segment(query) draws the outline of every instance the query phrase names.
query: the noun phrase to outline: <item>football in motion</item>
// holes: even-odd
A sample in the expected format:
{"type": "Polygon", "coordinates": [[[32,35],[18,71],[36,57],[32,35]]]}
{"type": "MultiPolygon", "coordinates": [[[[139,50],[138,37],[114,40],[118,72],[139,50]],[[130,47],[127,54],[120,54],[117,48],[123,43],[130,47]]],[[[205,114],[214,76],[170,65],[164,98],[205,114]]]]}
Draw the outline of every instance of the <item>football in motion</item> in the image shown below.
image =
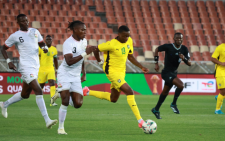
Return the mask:
{"type": "Polygon", "coordinates": [[[143,122],[142,128],[144,132],[144,133],[148,134],[152,134],[156,132],[157,128],[157,125],[155,121],[148,119],[144,121],[146,122],[144,124],[143,122]]]}

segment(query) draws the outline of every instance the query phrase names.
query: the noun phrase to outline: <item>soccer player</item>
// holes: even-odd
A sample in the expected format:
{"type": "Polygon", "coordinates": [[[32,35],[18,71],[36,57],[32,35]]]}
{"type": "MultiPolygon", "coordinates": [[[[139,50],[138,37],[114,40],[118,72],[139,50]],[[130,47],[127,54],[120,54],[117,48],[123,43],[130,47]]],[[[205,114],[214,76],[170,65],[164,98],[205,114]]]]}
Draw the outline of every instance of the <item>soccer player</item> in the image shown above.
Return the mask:
{"type": "Polygon", "coordinates": [[[161,119],[159,109],[169,93],[169,92],[173,85],[177,87],[175,91],[175,93],[173,101],[170,106],[174,113],[179,114],[180,114],[176,104],[177,100],[183,89],[184,88],[183,83],[177,76],[177,69],[181,61],[183,60],[186,65],[191,66],[191,63],[189,59],[190,57],[187,46],[182,45],[183,39],[183,35],[180,33],[175,33],[174,36],[174,43],[170,44],[165,44],[160,46],[155,49],[154,60],[155,58],[155,69],[158,73],[159,69],[158,60],[159,59],[158,52],[166,51],[165,52],[165,63],[164,61],[165,66],[161,74],[163,80],[165,81],[163,90],[159,98],[157,105],[151,110],[156,117],[157,119],[161,119]]]}
{"type": "Polygon", "coordinates": [[[114,103],[116,103],[120,95],[120,92],[123,91],[127,96],[127,101],[130,107],[137,119],[139,124],[137,125],[141,128],[144,121],[141,116],[134,97],[134,93],[132,89],[127,83],[125,80],[126,64],[127,59],[142,70],[145,73],[149,72],[149,70],[141,65],[134,57],[133,54],[133,42],[131,37],[130,36],[130,31],[128,27],[126,26],[120,26],[118,30],[118,36],[114,39],[105,43],[98,45],[97,49],[94,53],[95,56],[98,62],[101,64],[101,61],[99,57],[99,52],[104,52],[104,60],[103,69],[107,77],[111,83],[111,93],[107,92],[88,90],[90,89],[86,86],[83,90],[84,96],[94,96],[100,99],[104,99],[114,103]]]}
{"type": "Polygon", "coordinates": [[[220,93],[219,93],[217,98],[216,96],[217,102],[216,107],[215,114],[224,114],[221,110],[222,105],[223,101],[223,100],[225,97],[225,76],[224,72],[225,68],[225,54],[222,52],[225,52],[225,44],[222,44],[217,47],[212,55],[211,60],[215,65],[216,63],[215,71],[215,75],[217,83],[217,86],[220,91],[220,93]]]}
{"type": "Polygon", "coordinates": [[[37,78],[39,67],[39,59],[38,54],[39,46],[43,49],[46,54],[48,50],[48,49],[43,41],[43,39],[41,35],[37,29],[32,28],[28,28],[29,23],[26,15],[20,13],[17,17],[17,22],[20,28],[20,30],[10,35],[10,37],[6,40],[2,50],[1,51],[10,69],[16,70],[16,68],[12,62],[10,60],[7,54],[6,50],[11,47],[15,44],[18,49],[20,55],[19,59],[20,59],[19,67],[18,71],[20,72],[22,76],[21,78],[23,81],[23,85],[22,92],[19,92],[12,96],[11,98],[4,102],[0,102],[0,105],[2,112],[3,117],[8,118],[7,107],[12,104],[20,101],[24,99],[28,99],[32,90],[33,90],[36,96],[36,102],[46,123],[46,128],[50,128],[57,123],[57,120],[51,120],[48,115],[47,111],[43,97],[43,93],[41,88],[39,84],[38,83],[37,78]]]}
{"type": "Polygon", "coordinates": [[[68,28],[74,33],[64,42],[63,47],[63,51],[64,59],[58,70],[57,76],[58,82],[58,91],[60,94],[62,101],[62,105],[60,106],[59,113],[59,123],[58,134],[67,134],[64,129],[64,123],[66,116],[69,103],[70,95],[73,102],[73,106],[76,108],[80,108],[82,106],[83,100],[83,92],[81,84],[81,80],[80,75],[83,61],[85,56],[91,53],[96,48],[94,47],[87,47],[87,40],[85,39],[86,31],[86,27],[84,23],[80,21],[74,21],[70,23],[69,24],[68,28]]]}
{"type": "MultiPolygon", "coordinates": [[[[56,90],[55,85],[55,69],[57,72],[58,68],[57,50],[54,46],[50,45],[52,44],[52,38],[49,34],[48,36],[47,34],[45,42],[48,48],[48,52],[46,53],[41,49],[39,48],[40,67],[39,69],[38,76],[38,81],[42,89],[44,88],[45,84],[46,81],[48,80],[50,87],[50,92],[51,98],[54,95],[56,90]],[[54,70],[53,60],[54,60],[55,68],[54,70]]],[[[55,103],[51,104],[49,105],[51,106],[57,106],[57,104],[55,103]]]]}

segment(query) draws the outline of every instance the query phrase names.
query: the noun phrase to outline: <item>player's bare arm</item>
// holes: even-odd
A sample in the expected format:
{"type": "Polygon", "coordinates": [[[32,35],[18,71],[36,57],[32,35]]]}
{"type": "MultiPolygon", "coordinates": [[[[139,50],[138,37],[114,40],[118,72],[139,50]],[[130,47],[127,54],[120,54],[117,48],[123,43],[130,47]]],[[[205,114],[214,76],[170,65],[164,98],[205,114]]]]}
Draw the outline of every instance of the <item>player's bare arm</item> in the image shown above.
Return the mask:
{"type": "Polygon", "coordinates": [[[92,46],[93,47],[87,47],[86,49],[86,53],[85,51],[83,55],[82,54],[76,57],[73,57],[73,54],[65,54],[64,56],[67,64],[70,66],[80,61],[83,57],[83,56],[87,55],[88,55],[93,52],[94,49],[95,51],[96,47],[92,46]]]}
{"type": "Polygon", "coordinates": [[[156,48],[155,51],[154,55],[154,59],[155,63],[154,61],[155,65],[155,69],[157,73],[159,71],[158,58],[159,60],[158,52],[158,48],[156,48]]]}
{"type": "Polygon", "coordinates": [[[81,82],[87,81],[86,80],[86,72],[84,62],[83,60],[82,67],[82,73],[81,82]]]}
{"type": "Polygon", "coordinates": [[[186,64],[189,66],[191,66],[191,62],[189,58],[189,61],[183,54],[179,54],[179,56],[185,63],[186,64]]]}
{"type": "Polygon", "coordinates": [[[134,58],[133,54],[128,54],[128,60],[135,65],[141,69],[143,69],[141,70],[145,73],[148,73],[149,71],[150,70],[144,67],[134,58]]]}
{"type": "Polygon", "coordinates": [[[58,70],[58,58],[56,57],[54,57],[54,60],[55,70],[58,70]]]}
{"type": "Polygon", "coordinates": [[[215,58],[211,57],[211,61],[215,64],[216,64],[220,65],[225,66],[225,62],[221,62],[215,58]]]}
{"type": "Polygon", "coordinates": [[[7,46],[3,45],[3,47],[1,51],[3,55],[6,60],[9,67],[9,69],[11,69],[16,71],[16,67],[10,60],[8,56],[6,50],[9,48],[7,46]]]}

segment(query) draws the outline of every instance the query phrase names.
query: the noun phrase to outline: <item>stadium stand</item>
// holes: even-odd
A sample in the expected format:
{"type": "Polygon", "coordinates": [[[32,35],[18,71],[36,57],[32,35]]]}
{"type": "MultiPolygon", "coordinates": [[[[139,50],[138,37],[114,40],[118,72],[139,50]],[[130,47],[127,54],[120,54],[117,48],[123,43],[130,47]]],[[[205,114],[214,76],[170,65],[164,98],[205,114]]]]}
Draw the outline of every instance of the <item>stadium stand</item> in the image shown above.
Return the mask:
{"type": "MultiPolygon", "coordinates": [[[[86,23],[87,29],[87,35],[86,37],[90,45],[96,45],[116,37],[118,27],[121,25],[128,25],[131,31],[131,36],[133,39],[135,50],[134,55],[141,61],[152,60],[153,56],[152,54],[157,46],[167,43],[173,43],[173,36],[175,32],[181,32],[184,36],[183,44],[189,48],[192,58],[196,61],[209,61],[212,53],[217,45],[225,42],[224,36],[225,26],[224,27],[225,19],[223,16],[225,13],[224,1],[178,1],[172,0],[168,1],[128,0],[14,0],[0,0],[1,13],[0,18],[1,19],[0,38],[1,46],[11,33],[15,32],[18,28],[15,21],[15,17],[20,13],[24,13],[28,16],[31,26],[38,29],[44,37],[49,34],[54,37],[53,45],[54,45],[60,48],[64,41],[67,38],[72,34],[67,28],[68,22],[75,20],[80,20],[86,23]]],[[[11,49],[14,59],[18,58],[18,53],[11,49]]],[[[94,60],[93,56],[89,56],[88,60],[94,60]]],[[[64,57],[59,56],[59,60],[64,57]]]]}

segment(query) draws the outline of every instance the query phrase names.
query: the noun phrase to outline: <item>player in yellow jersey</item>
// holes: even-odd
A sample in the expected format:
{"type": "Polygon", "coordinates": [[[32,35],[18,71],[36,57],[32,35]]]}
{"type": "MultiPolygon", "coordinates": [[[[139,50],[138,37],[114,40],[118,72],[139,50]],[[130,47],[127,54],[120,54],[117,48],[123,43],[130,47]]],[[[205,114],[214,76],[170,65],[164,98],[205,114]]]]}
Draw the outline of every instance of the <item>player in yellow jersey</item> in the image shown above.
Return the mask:
{"type": "Polygon", "coordinates": [[[139,124],[137,125],[141,128],[144,121],[140,115],[139,110],[135,101],[134,94],[133,90],[132,89],[127,83],[125,80],[126,67],[126,63],[127,59],[135,65],[139,67],[145,73],[149,72],[149,70],[141,65],[134,57],[133,54],[133,42],[131,37],[130,36],[130,31],[128,27],[126,26],[120,26],[118,32],[118,36],[114,39],[105,43],[98,45],[97,51],[94,52],[96,58],[99,63],[101,63],[101,61],[99,57],[99,52],[104,52],[104,60],[103,69],[107,77],[111,83],[111,93],[98,91],[89,90],[87,86],[83,90],[84,97],[85,95],[94,96],[98,98],[107,100],[114,103],[118,100],[121,91],[123,91],[127,96],[127,101],[129,105],[137,119],[139,124]]]}
{"type": "MultiPolygon", "coordinates": [[[[51,98],[54,95],[56,90],[55,85],[55,69],[57,72],[58,66],[57,54],[57,50],[54,46],[50,45],[52,44],[52,38],[49,34],[48,36],[47,34],[45,42],[48,48],[48,53],[44,53],[43,50],[39,49],[39,54],[40,66],[38,76],[38,81],[42,89],[43,89],[46,82],[48,80],[50,87],[50,92],[51,98]],[[53,61],[54,59],[54,63],[53,65],[53,61]],[[55,64],[55,68],[54,70],[54,66],[55,64]]],[[[51,106],[57,106],[57,104],[55,103],[51,104],[49,105],[51,106]]]]}
{"type": "Polygon", "coordinates": [[[216,64],[215,67],[215,75],[217,83],[217,86],[220,91],[220,93],[218,94],[216,107],[215,114],[224,114],[221,110],[221,105],[222,107],[223,100],[225,97],[225,44],[222,44],[218,46],[212,55],[211,61],[216,64]]]}

